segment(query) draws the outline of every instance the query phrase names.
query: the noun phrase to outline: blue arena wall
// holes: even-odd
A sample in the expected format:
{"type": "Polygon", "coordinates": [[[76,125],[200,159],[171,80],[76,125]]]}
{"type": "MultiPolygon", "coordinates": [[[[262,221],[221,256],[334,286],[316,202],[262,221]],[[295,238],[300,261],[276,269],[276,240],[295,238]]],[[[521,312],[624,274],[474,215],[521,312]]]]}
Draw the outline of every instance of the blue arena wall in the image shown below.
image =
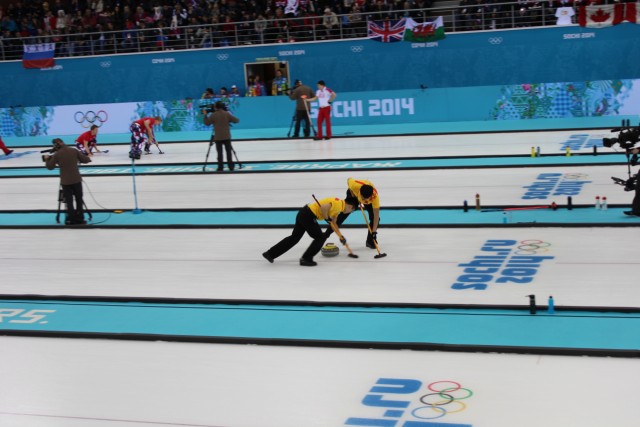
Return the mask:
{"type": "MultiPolygon", "coordinates": [[[[201,130],[197,108],[189,107],[189,98],[198,98],[205,87],[243,86],[244,64],[265,61],[288,61],[292,79],[299,78],[311,85],[321,78],[340,95],[334,110],[335,124],[356,126],[369,124],[512,121],[547,119],[559,120],[594,117],[632,117],[634,122],[640,112],[638,93],[640,74],[640,25],[622,24],[604,29],[588,29],[576,26],[449,34],[446,39],[432,43],[382,43],[361,39],[315,43],[301,43],[189,51],[166,51],[161,53],[58,59],[55,67],[47,70],[23,69],[20,62],[0,63],[0,114],[2,135],[9,137],[73,134],[83,131],[83,126],[68,117],[65,124],[56,123],[65,114],[54,114],[58,105],[75,105],[80,112],[104,109],[118,110],[117,103],[135,103],[132,114],[122,113],[119,133],[139,114],[158,114],[170,118],[163,131],[201,130]]],[[[242,119],[241,128],[288,127],[294,104],[282,97],[240,98],[234,110],[242,119]]],[[[110,122],[116,120],[116,114],[110,114],[110,122]]]]}
{"type": "Polygon", "coordinates": [[[121,102],[199,97],[205,87],[243,86],[244,74],[243,64],[267,59],[289,61],[292,78],[312,83],[322,78],[337,92],[349,92],[413,89],[425,85],[431,88],[486,86],[542,82],[565,82],[640,78],[640,25],[623,24],[603,29],[586,29],[578,26],[450,34],[442,41],[430,44],[402,42],[385,44],[364,39],[357,39],[320,43],[301,43],[189,51],[169,51],[151,54],[131,54],[57,60],[57,66],[49,70],[23,69],[20,61],[0,64],[0,77],[3,82],[0,92],[0,108],[15,105],[38,106],[121,102]]]}

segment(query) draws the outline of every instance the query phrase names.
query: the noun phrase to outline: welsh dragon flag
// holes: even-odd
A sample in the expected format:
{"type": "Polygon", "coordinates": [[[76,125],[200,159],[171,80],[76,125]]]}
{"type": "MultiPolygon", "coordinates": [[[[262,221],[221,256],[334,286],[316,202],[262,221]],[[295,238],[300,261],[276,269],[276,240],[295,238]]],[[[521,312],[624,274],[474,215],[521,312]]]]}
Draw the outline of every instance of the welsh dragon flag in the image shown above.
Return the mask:
{"type": "Polygon", "coordinates": [[[445,31],[443,23],[443,19],[441,16],[430,22],[428,21],[421,23],[419,23],[410,18],[406,18],[404,41],[415,42],[429,42],[441,40],[445,38],[445,31]]]}

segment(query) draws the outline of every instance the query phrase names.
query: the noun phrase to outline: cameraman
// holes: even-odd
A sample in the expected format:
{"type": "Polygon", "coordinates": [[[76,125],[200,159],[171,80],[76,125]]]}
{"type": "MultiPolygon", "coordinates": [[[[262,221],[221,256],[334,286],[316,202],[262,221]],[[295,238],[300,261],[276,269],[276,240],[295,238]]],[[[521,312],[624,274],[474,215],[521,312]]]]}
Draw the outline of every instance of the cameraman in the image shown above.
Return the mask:
{"type": "Polygon", "coordinates": [[[293,91],[289,93],[289,98],[294,101],[296,101],[295,118],[294,138],[298,138],[300,134],[300,128],[301,122],[304,122],[304,128],[303,132],[306,139],[310,136],[310,120],[305,103],[305,99],[314,97],[314,92],[310,87],[303,84],[300,80],[296,80],[293,91]]]}
{"type": "MultiPolygon", "coordinates": [[[[640,216],[640,180],[638,175],[635,175],[635,182],[630,190],[635,188],[635,195],[631,207],[631,211],[624,211],[624,215],[635,216],[640,216]]],[[[638,155],[640,152],[640,148],[635,148],[628,151],[628,153],[633,154],[630,162],[632,166],[636,166],[638,163],[638,155]]]]}
{"type": "Polygon", "coordinates": [[[73,147],[68,146],[59,138],[55,138],[52,142],[54,146],[50,155],[43,156],[47,169],[52,170],[58,165],[60,169],[60,181],[63,197],[67,207],[67,215],[65,224],[70,225],[79,225],[86,224],[84,217],[84,209],[82,185],[82,178],[80,174],[78,163],[91,163],[90,158],[73,147]],[[75,209],[74,206],[74,198],[75,200],[75,209]]]}
{"type": "Polygon", "coordinates": [[[215,141],[217,154],[217,171],[223,171],[223,146],[226,152],[227,162],[230,171],[234,171],[234,164],[232,155],[232,151],[230,127],[230,123],[239,123],[239,119],[234,116],[226,110],[226,106],[223,102],[219,101],[214,104],[215,111],[207,111],[204,119],[204,123],[207,127],[213,125],[214,128],[210,143],[210,147],[215,141]]]}

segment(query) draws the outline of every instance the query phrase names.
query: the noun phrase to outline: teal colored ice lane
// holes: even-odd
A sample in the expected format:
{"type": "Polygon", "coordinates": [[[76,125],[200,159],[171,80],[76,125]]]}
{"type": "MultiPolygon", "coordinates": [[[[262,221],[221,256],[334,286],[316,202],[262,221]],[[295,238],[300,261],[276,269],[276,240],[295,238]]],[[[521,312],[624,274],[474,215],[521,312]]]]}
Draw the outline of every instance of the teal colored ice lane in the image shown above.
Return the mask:
{"type": "MultiPolygon", "coordinates": [[[[486,212],[471,209],[464,213],[462,206],[458,209],[418,209],[414,208],[392,209],[384,209],[384,226],[481,226],[526,226],[536,224],[570,224],[574,225],[589,224],[640,226],[640,217],[628,217],[623,212],[629,208],[611,208],[604,210],[598,210],[592,207],[575,207],[572,211],[560,206],[556,211],[548,207],[520,210],[507,210],[497,209],[486,212]]],[[[289,227],[295,223],[297,209],[283,210],[227,210],[205,211],[151,211],[142,209],[142,213],[137,214],[128,209],[122,213],[106,212],[94,212],[87,225],[101,227],[171,227],[175,226],[212,227],[275,226],[289,227]]],[[[0,212],[0,227],[38,227],[57,226],[55,212],[16,213],[0,212]]],[[[351,215],[345,224],[363,226],[362,217],[351,215]]],[[[65,214],[60,214],[63,221],[65,214]]]]}
{"type": "MultiPolygon", "coordinates": [[[[596,156],[590,155],[571,156],[513,157],[498,156],[494,157],[431,158],[356,160],[314,161],[284,162],[254,162],[244,164],[242,168],[233,173],[258,172],[338,171],[347,170],[389,170],[412,169],[451,168],[502,167],[571,165],[597,165],[626,164],[627,158],[622,154],[609,154],[596,156]]],[[[142,161],[134,166],[137,175],[170,174],[203,174],[203,164],[197,164],[175,165],[177,164],[147,165],[142,161]]],[[[81,173],[86,176],[117,175],[129,175],[133,172],[131,165],[116,165],[112,166],[81,166],[81,173]]],[[[23,168],[0,168],[0,177],[56,176],[60,173],[56,170],[50,171],[43,167],[27,167],[23,168]]],[[[216,174],[214,166],[205,170],[212,175],[216,174]]]]}
{"type": "Polygon", "coordinates": [[[627,350],[635,351],[640,349],[640,314],[591,312],[543,313],[532,315],[525,311],[466,309],[415,309],[385,308],[224,305],[115,303],[44,301],[38,302],[28,301],[0,300],[0,330],[122,334],[142,334],[180,336],[299,340],[342,341],[392,343],[428,343],[464,345],[559,348],[627,350]]]}
{"type": "MultiPolygon", "coordinates": [[[[513,132],[543,130],[590,129],[619,128],[621,119],[629,119],[634,124],[637,120],[637,116],[616,115],[612,116],[524,120],[495,120],[471,121],[427,122],[411,123],[350,125],[346,126],[332,125],[333,137],[350,136],[373,136],[450,133],[499,132],[513,132]]],[[[237,141],[245,139],[251,140],[260,139],[287,139],[290,134],[290,130],[287,122],[285,127],[263,128],[244,128],[244,124],[233,126],[233,138],[237,141]]],[[[71,135],[60,135],[9,137],[3,138],[9,147],[49,146],[53,138],[59,137],[66,141],[77,138],[77,134],[71,135]]],[[[206,131],[158,132],[157,136],[160,143],[171,141],[175,142],[210,141],[211,130],[206,131]]],[[[100,144],[119,144],[128,145],[131,137],[130,133],[121,133],[117,134],[100,134],[100,144]]]]}

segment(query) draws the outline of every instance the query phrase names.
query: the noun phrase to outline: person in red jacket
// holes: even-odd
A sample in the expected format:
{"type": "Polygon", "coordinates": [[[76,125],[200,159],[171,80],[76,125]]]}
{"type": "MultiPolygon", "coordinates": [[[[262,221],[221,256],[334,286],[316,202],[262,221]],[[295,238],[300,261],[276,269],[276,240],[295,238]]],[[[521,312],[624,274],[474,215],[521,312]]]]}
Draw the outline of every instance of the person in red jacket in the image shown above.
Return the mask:
{"type": "Polygon", "coordinates": [[[131,137],[131,149],[129,155],[130,159],[140,159],[143,145],[146,153],[150,155],[150,147],[151,143],[155,144],[159,149],[159,146],[155,138],[153,127],[162,123],[162,118],[158,116],[156,117],[144,117],[135,121],[130,125],[131,137]]]}
{"type": "Polygon", "coordinates": [[[97,147],[97,139],[98,129],[99,129],[97,125],[92,125],[89,131],[82,133],[76,140],[76,148],[84,154],[89,156],[93,156],[92,151],[101,152],[97,147]]]}
{"type": "Polygon", "coordinates": [[[323,80],[319,80],[317,84],[318,90],[313,98],[307,98],[306,101],[309,102],[318,101],[319,107],[317,119],[317,135],[312,139],[317,140],[323,140],[323,122],[326,122],[326,135],[324,139],[328,140],[332,138],[331,120],[331,105],[337,96],[335,92],[328,88],[323,80]]]}
{"type": "Polygon", "coordinates": [[[0,138],[0,148],[4,153],[6,155],[10,155],[14,150],[7,148],[1,137],[0,138]]]}

